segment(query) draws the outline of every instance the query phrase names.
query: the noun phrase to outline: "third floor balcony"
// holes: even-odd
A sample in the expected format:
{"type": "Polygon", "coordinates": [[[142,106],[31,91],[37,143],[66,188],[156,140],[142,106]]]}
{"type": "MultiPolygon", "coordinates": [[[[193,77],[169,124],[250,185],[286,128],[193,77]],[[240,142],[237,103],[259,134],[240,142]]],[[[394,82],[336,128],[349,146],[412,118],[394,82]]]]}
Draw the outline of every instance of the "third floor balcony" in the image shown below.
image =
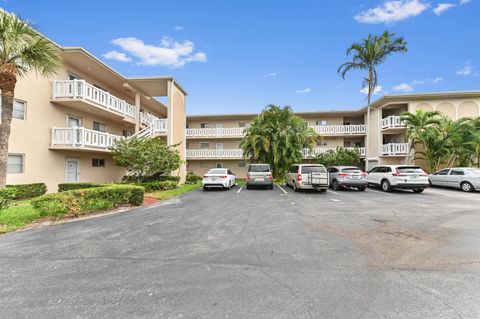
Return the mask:
{"type": "Polygon", "coordinates": [[[406,122],[401,120],[401,117],[399,116],[387,116],[381,120],[381,129],[383,130],[396,129],[402,129],[406,127],[406,122]]]}
{"type": "Polygon", "coordinates": [[[88,112],[100,116],[113,119],[120,119],[134,123],[136,116],[136,107],[128,102],[113,95],[83,80],[55,80],[53,83],[53,93],[52,102],[74,108],[84,112],[88,112]]]}

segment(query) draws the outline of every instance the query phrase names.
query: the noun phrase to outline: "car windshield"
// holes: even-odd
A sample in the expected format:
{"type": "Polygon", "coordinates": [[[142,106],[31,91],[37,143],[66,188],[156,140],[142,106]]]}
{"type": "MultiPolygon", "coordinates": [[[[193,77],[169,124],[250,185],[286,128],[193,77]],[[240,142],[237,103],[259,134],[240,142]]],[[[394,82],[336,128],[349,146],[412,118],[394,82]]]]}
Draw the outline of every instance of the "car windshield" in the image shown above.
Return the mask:
{"type": "Polygon", "coordinates": [[[224,169],[213,169],[209,170],[207,174],[226,174],[226,170],[224,169]]]}
{"type": "Polygon", "coordinates": [[[304,174],[308,174],[312,172],[326,172],[326,171],[325,167],[321,166],[302,166],[301,169],[301,173],[304,174]]]}
{"type": "Polygon", "coordinates": [[[342,169],[342,172],[349,173],[362,173],[362,172],[359,168],[353,167],[349,167],[351,168],[346,168],[342,169]]]}
{"type": "Polygon", "coordinates": [[[269,165],[250,165],[248,171],[251,172],[270,172],[270,168],[269,165]]]}
{"type": "Polygon", "coordinates": [[[398,167],[397,169],[399,173],[411,173],[422,174],[424,173],[422,169],[419,167],[413,167],[410,166],[406,167],[398,167]]]}

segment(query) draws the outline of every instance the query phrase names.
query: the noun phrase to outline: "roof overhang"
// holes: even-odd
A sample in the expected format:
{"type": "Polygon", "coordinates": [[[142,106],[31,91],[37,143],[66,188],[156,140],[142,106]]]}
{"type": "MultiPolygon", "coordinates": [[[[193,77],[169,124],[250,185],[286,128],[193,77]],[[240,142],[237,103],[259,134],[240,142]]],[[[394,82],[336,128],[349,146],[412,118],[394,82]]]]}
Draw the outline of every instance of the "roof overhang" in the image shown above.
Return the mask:
{"type": "Polygon", "coordinates": [[[126,83],[132,87],[140,91],[145,93],[150,96],[168,96],[168,83],[173,82],[176,87],[186,95],[188,94],[179,83],[175,79],[173,76],[161,76],[159,77],[152,77],[130,78],[126,78],[126,83]]]}

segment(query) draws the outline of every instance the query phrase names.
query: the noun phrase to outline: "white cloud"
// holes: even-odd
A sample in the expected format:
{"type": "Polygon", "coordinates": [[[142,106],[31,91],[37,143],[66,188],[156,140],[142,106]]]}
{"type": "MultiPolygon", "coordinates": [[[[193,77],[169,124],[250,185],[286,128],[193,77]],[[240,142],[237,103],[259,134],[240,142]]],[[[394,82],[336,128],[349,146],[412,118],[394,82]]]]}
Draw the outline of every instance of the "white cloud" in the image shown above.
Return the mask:
{"type": "Polygon", "coordinates": [[[173,29],[175,31],[180,31],[184,29],[185,28],[179,25],[175,25],[173,29]]]}
{"type": "Polygon", "coordinates": [[[400,92],[409,92],[413,91],[413,86],[410,85],[406,83],[402,83],[398,85],[397,85],[392,88],[393,91],[400,92]]]}
{"type": "Polygon", "coordinates": [[[470,65],[466,65],[466,66],[462,68],[456,72],[457,75],[466,76],[474,75],[474,68],[470,65]]]}
{"type": "Polygon", "coordinates": [[[265,74],[262,76],[265,78],[274,78],[278,75],[277,74],[276,72],[273,72],[265,74]]]}
{"type": "MultiPolygon", "coordinates": [[[[373,95],[378,94],[382,92],[382,86],[379,85],[374,88],[372,96],[373,95]]],[[[368,87],[364,87],[361,91],[360,89],[360,93],[367,94],[368,94],[368,87]]]]}
{"type": "Polygon", "coordinates": [[[472,1],[470,0],[461,0],[459,4],[462,5],[466,4],[472,1]]]}
{"type": "Polygon", "coordinates": [[[391,23],[404,20],[419,15],[431,6],[421,0],[392,0],[390,1],[386,1],[380,6],[363,11],[357,14],[354,18],[357,22],[370,24],[387,23],[391,23]]]}
{"type": "Polygon", "coordinates": [[[304,88],[306,89],[302,89],[296,90],[296,93],[301,94],[310,93],[311,91],[311,89],[309,88],[304,88]]]}
{"type": "MultiPolygon", "coordinates": [[[[434,85],[435,84],[442,82],[444,79],[441,77],[437,77],[432,80],[431,81],[434,85]]],[[[430,81],[430,79],[428,80],[430,81]]]]}
{"type": "Polygon", "coordinates": [[[444,13],[446,11],[456,6],[454,5],[456,4],[448,3],[441,3],[437,5],[433,10],[434,13],[439,16],[440,15],[444,13]]]}
{"type": "Polygon", "coordinates": [[[133,60],[124,53],[113,50],[114,51],[110,51],[104,54],[103,53],[103,57],[107,59],[114,60],[122,62],[131,62],[129,61],[133,60]]]}
{"type": "Polygon", "coordinates": [[[174,68],[183,67],[186,63],[193,62],[206,62],[207,58],[206,54],[202,52],[194,52],[194,43],[187,40],[180,42],[168,37],[163,37],[159,45],[146,44],[141,40],[134,37],[128,37],[124,38],[118,38],[111,41],[114,45],[119,46],[124,51],[128,53],[137,59],[137,63],[141,65],[154,66],[164,66],[174,68]]]}
{"type": "Polygon", "coordinates": [[[418,85],[425,84],[425,81],[423,80],[415,80],[411,82],[411,85],[418,85]]]}

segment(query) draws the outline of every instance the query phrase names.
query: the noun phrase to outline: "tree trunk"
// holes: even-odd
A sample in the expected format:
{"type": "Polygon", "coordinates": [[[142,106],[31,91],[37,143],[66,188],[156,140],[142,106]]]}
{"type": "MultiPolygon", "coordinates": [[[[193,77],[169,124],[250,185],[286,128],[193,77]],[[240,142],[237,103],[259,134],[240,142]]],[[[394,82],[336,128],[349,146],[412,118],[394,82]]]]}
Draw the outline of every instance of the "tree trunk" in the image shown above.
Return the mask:
{"type": "Polygon", "coordinates": [[[13,102],[16,79],[16,71],[15,66],[8,64],[2,64],[0,67],[0,79],[1,101],[1,112],[0,135],[0,188],[5,187],[7,174],[8,152],[9,140],[11,129],[11,125],[13,109],[13,102]]]}
{"type": "Polygon", "coordinates": [[[365,171],[369,171],[369,147],[370,137],[369,139],[370,133],[369,135],[370,127],[370,112],[371,96],[374,91],[375,88],[372,88],[372,81],[373,73],[371,68],[369,69],[368,88],[368,94],[367,115],[367,124],[366,122],[367,128],[366,140],[365,149],[365,171]]]}

